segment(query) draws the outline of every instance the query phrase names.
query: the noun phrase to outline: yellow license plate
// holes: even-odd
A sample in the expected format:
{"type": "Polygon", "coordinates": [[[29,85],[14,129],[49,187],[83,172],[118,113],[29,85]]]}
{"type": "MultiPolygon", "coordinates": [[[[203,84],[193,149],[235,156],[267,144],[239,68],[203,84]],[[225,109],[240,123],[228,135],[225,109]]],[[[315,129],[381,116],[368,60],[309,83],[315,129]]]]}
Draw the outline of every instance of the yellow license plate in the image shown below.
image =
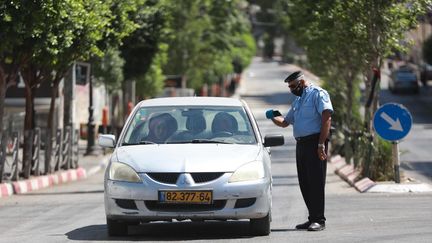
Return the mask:
{"type": "Polygon", "coordinates": [[[182,203],[203,204],[211,204],[213,200],[212,195],[212,191],[159,191],[159,201],[165,203],[182,203]]]}

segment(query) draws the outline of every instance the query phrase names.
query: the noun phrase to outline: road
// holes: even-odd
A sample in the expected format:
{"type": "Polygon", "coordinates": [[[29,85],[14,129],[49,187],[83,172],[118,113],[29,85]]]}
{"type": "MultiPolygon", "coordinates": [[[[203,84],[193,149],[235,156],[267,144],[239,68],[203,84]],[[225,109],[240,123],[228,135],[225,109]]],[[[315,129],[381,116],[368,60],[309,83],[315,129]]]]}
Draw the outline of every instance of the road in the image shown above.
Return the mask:
{"type": "Polygon", "coordinates": [[[410,112],[413,119],[413,125],[409,134],[400,142],[401,160],[401,171],[405,176],[407,178],[412,178],[413,180],[432,184],[432,158],[431,154],[432,142],[432,90],[431,81],[429,81],[429,88],[421,87],[419,94],[392,94],[387,87],[389,70],[383,70],[382,80],[381,84],[380,103],[383,104],[391,102],[403,104],[410,112]]]}
{"type": "Polygon", "coordinates": [[[288,93],[288,88],[282,81],[288,72],[295,70],[294,66],[281,66],[274,62],[264,63],[257,58],[245,75],[241,90],[242,97],[249,103],[258,122],[262,134],[281,133],[285,136],[286,142],[284,146],[272,148],[272,168],[274,180],[273,201],[273,219],[270,236],[254,237],[248,235],[248,221],[213,222],[199,223],[194,222],[154,223],[147,225],[130,227],[131,235],[127,237],[107,237],[103,204],[103,172],[98,173],[85,180],[50,188],[24,195],[17,195],[0,199],[0,242],[124,242],[147,241],[240,242],[404,242],[432,242],[432,234],[430,223],[432,216],[432,193],[413,194],[359,193],[349,186],[333,173],[332,168],[328,168],[326,192],[326,206],[327,230],[319,232],[312,232],[295,230],[293,226],[306,220],[307,212],[300,193],[296,175],[294,152],[295,144],[290,127],[284,129],[276,127],[268,120],[264,118],[264,111],[269,108],[278,108],[283,114],[288,109],[287,103],[292,97],[288,93]]]}

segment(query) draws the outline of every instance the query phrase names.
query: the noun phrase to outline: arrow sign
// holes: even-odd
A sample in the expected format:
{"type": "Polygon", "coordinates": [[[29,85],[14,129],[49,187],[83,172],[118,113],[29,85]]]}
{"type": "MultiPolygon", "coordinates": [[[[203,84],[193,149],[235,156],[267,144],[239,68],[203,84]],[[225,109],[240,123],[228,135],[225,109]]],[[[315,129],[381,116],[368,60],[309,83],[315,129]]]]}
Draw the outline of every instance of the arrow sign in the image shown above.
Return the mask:
{"type": "Polygon", "coordinates": [[[403,132],[403,129],[400,122],[399,117],[395,122],[387,113],[383,112],[382,112],[380,116],[388,123],[392,126],[389,129],[403,132]]]}
{"type": "Polygon", "coordinates": [[[409,132],[411,128],[412,124],[412,118],[410,113],[405,107],[400,104],[393,103],[389,103],[382,106],[378,109],[374,115],[373,123],[375,130],[383,139],[391,141],[396,141],[401,139],[406,136],[409,132]]]}

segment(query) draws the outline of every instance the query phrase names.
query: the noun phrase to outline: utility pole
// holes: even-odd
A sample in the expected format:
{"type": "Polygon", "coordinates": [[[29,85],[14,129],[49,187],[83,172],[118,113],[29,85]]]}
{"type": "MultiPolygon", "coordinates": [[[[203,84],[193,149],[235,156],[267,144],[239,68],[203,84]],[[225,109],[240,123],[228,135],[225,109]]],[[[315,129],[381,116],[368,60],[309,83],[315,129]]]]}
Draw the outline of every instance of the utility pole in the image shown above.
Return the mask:
{"type": "Polygon", "coordinates": [[[93,103],[93,86],[92,75],[91,66],[89,63],[89,71],[90,75],[89,80],[89,108],[88,106],[89,115],[87,127],[88,131],[87,132],[87,147],[86,154],[93,154],[96,152],[95,149],[95,127],[93,114],[94,110],[93,103]]]}

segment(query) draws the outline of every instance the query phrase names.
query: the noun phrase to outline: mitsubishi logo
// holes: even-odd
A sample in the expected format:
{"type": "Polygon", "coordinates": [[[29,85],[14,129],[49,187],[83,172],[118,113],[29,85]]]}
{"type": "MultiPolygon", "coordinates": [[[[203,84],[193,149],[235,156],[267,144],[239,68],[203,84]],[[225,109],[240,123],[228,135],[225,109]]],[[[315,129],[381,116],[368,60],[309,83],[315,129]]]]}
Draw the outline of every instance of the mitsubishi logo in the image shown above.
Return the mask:
{"type": "Polygon", "coordinates": [[[188,173],[184,173],[179,176],[178,183],[181,185],[192,185],[194,182],[190,174],[188,173]]]}

